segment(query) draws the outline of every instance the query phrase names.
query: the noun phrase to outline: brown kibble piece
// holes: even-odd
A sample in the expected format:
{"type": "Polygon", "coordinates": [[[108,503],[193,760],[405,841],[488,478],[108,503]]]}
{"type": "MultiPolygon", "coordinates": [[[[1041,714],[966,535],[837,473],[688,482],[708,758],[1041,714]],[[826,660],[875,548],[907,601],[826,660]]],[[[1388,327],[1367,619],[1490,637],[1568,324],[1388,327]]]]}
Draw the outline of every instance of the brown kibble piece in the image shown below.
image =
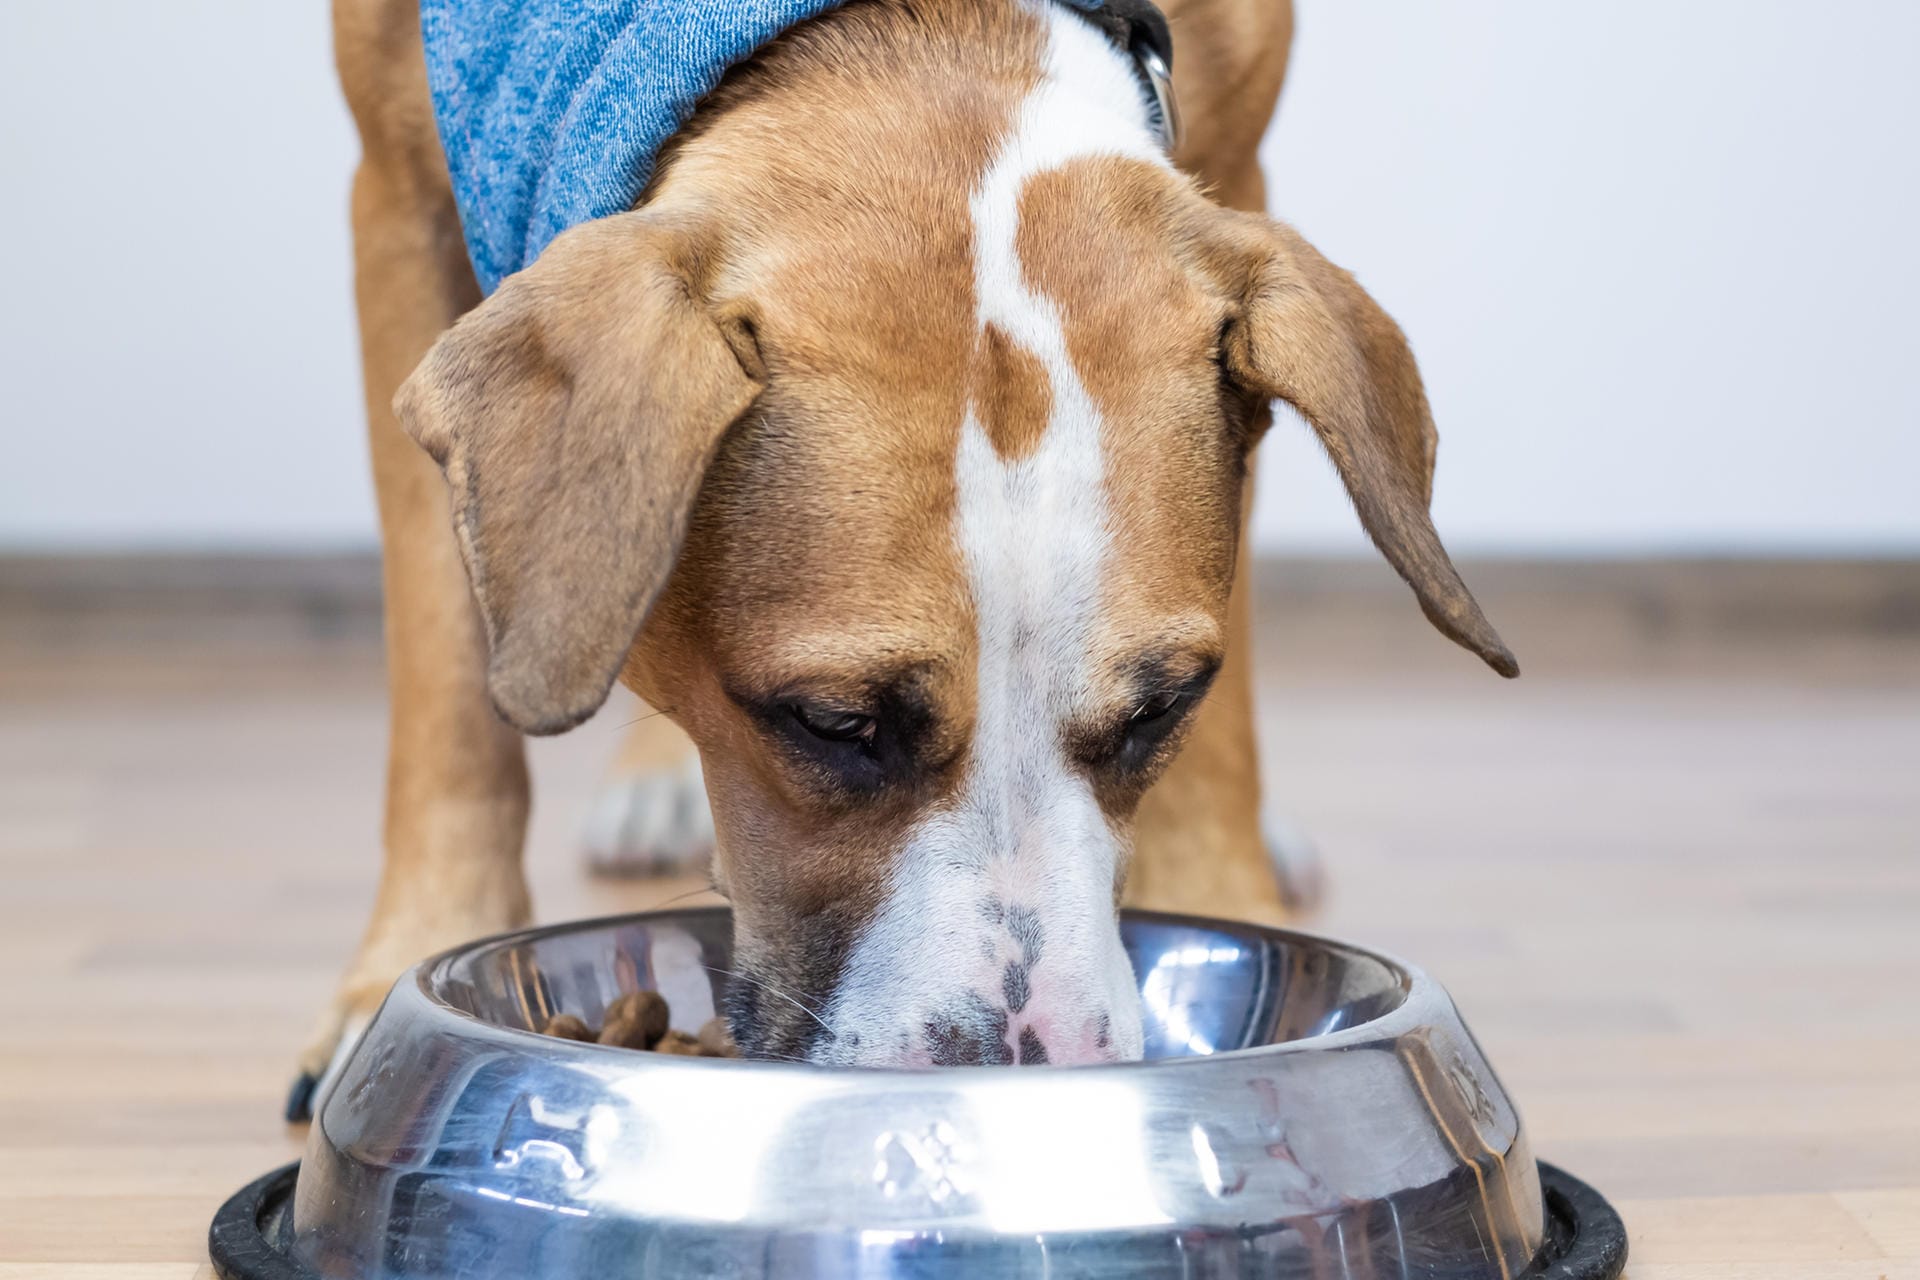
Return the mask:
{"type": "Polygon", "coordinates": [[[615,1018],[608,1021],[598,1034],[598,1043],[609,1046],[640,1050],[648,1049],[644,1028],[637,1020],[629,1018],[615,1018]]]}
{"type": "Polygon", "coordinates": [[[669,1030],[654,1047],[655,1052],[679,1056],[701,1056],[700,1042],[693,1036],[679,1030],[669,1030]]]}
{"type": "Polygon", "coordinates": [[[647,1050],[675,1056],[737,1058],[739,1054],[725,1019],[718,1017],[706,1021],[697,1036],[669,1028],[670,1009],[666,999],[654,991],[624,993],[605,1009],[603,1025],[597,1036],[581,1018],[571,1014],[556,1014],[547,1021],[541,1032],[550,1036],[636,1050],[647,1050]]]}
{"type": "Polygon", "coordinates": [[[737,1058],[739,1054],[726,1019],[722,1017],[716,1017],[707,1021],[699,1030],[696,1037],[702,1056],[724,1058],[737,1058]]]}
{"type": "Polygon", "coordinates": [[[542,1028],[542,1034],[559,1038],[585,1042],[592,1042],[595,1038],[593,1033],[583,1020],[574,1015],[562,1013],[552,1016],[542,1028]]]}
{"type": "Polygon", "coordinates": [[[654,991],[638,991],[622,995],[608,1006],[599,1039],[599,1043],[635,1049],[652,1049],[667,1031],[669,1020],[669,1007],[664,998],[654,991]]]}

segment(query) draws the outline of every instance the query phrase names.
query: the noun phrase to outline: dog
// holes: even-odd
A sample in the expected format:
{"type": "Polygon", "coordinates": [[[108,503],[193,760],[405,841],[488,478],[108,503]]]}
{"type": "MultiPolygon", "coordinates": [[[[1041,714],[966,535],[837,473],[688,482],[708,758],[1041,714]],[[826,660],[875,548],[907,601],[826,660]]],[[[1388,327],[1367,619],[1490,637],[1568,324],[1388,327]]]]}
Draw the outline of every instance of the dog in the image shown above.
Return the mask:
{"type": "Polygon", "coordinates": [[[1294,407],[1334,461],[1364,526],[1438,629],[1508,676],[1518,668],[1451,565],[1427,513],[1437,434],[1404,336],[1358,284],[1265,210],[1257,153],[1286,68],[1293,17],[1284,0],[1171,0],[1164,12],[1177,57],[1166,103],[1090,0],[851,0],[780,34],[732,69],[670,140],[632,209],[573,225],[483,299],[464,238],[426,81],[416,0],[336,0],[337,58],[364,149],[351,200],[368,408],[382,528],[392,711],[383,875],[371,925],[304,1063],[295,1106],[404,967],[440,948],[529,921],[520,857],[529,801],[521,735],[561,732],[589,717],[621,680],[697,748],[715,827],[714,881],[733,906],[740,973],[728,1016],[744,1055],[844,1065],[1081,1064],[1138,1057],[1143,1030],[1116,918],[1119,904],[1276,920],[1286,907],[1260,832],[1244,552],[1251,454],[1278,398],[1294,407]],[[1165,146],[1175,101],[1185,134],[1165,146]]]}

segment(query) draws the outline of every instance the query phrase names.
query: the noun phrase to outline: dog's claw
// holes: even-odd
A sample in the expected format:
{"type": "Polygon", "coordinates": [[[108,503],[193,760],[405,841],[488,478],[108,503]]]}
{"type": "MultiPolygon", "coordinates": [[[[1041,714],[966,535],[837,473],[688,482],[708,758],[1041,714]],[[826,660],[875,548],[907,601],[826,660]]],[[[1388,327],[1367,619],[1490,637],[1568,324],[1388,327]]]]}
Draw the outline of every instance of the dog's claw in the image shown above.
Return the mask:
{"type": "Polygon", "coordinates": [[[303,1071],[294,1081],[287,1096],[284,1115],[285,1121],[290,1124],[306,1123],[312,1119],[312,1106],[319,1079],[314,1073],[303,1071]]]}

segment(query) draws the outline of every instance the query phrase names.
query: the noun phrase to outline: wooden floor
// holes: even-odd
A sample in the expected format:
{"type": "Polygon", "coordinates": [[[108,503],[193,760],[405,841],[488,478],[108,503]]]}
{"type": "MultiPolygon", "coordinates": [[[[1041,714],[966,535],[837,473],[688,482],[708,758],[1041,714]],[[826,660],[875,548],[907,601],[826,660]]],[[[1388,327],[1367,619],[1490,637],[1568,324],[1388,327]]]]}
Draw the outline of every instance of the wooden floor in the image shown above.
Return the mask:
{"type": "MultiPolygon", "coordinates": [[[[1504,685],[1425,632],[1412,606],[1371,579],[1357,592],[1312,575],[1265,597],[1263,718],[1268,776],[1285,809],[1324,844],[1335,895],[1315,924],[1419,959],[1447,983],[1525,1112],[1537,1151],[1600,1186],[1628,1218],[1636,1280],[1761,1280],[1920,1277],[1920,622],[1909,596],[1863,595],[1835,577],[1832,601],[1752,609],[1715,569],[1652,590],[1615,577],[1494,571],[1488,603],[1529,672],[1504,685]]],[[[216,1203],[245,1180],[298,1154],[302,1136],[277,1120],[295,1048],[363,918],[375,869],[384,704],[371,622],[352,588],[251,608],[218,591],[107,605],[37,584],[0,598],[0,1280],[184,1280],[206,1274],[203,1234],[216,1203]]],[[[618,706],[575,735],[538,745],[533,875],[546,918],[649,905],[680,886],[595,884],[578,870],[572,830],[624,717],[618,706]]]]}

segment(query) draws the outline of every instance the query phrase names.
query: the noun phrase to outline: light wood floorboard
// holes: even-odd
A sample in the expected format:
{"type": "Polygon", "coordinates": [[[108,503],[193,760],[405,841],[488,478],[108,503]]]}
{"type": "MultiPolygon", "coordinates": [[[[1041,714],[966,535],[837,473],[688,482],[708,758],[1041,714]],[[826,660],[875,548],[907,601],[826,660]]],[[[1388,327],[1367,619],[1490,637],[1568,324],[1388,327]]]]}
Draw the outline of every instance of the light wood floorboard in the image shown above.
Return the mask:
{"type": "MultiPolygon", "coordinates": [[[[1324,845],[1334,894],[1314,925],[1416,958],[1447,983],[1527,1116],[1537,1149],[1615,1197],[1631,1226],[1634,1280],[1862,1280],[1920,1276],[1920,648],[1910,616],[1881,608],[1826,629],[1782,603],[1677,621],[1662,609],[1627,610],[1554,592],[1550,575],[1489,602],[1529,673],[1503,685],[1431,636],[1399,596],[1274,591],[1262,613],[1262,715],[1267,775],[1283,810],[1324,845]]],[[[300,1149],[277,1117],[295,1048],[362,922],[374,877],[384,712],[376,642],[365,618],[244,613],[75,609],[18,598],[0,625],[0,1070],[0,1280],[185,1280],[205,1274],[205,1226],[221,1197],[300,1149]]],[[[623,702],[574,735],[537,745],[532,871],[543,918],[642,908],[686,892],[689,882],[606,884],[581,873],[573,829],[631,706],[623,702]]]]}

